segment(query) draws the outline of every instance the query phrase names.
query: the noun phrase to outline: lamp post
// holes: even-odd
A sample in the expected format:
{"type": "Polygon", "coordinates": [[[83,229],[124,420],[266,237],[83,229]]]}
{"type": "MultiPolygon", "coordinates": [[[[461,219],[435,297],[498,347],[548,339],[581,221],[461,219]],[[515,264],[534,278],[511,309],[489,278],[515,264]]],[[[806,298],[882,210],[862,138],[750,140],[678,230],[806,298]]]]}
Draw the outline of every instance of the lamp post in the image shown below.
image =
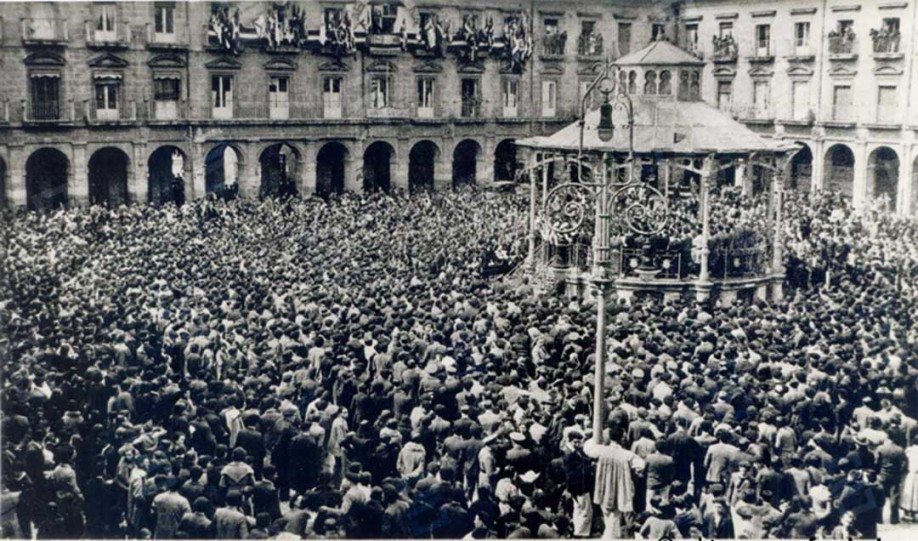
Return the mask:
{"type": "Polygon", "coordinates": [[[560,235],[569,235],[579,230],[585,223],[590,203],[588,199],[592,197],[595,215],[592,246],[593,256],[590,279],[596,293],[597,302],[595,348],[593,422],[593,438],[601,443],[604,420],[604,385],[606,362],[606,299],[614,282],[606,271],[611,250],[610,233],[610,220],[613,216],[631,232],[642,235],[652,235],[662,230],[666,225],[667,215],[659,216],[656,211],[666,203],[660,191],[633,180],[634,143],[634,111],[632,99],[622,89],[616,90],[618,68],[608,60],[599,65],[600,71],[582,97],[579,123],[578,168],[578,182],[567,182],[552,189],[545,199],[543,213],[549,233],[560,235]],[[600,109],[600,122],[596,129],[601,142],[610,142],[614,135],[613,111],[621,108],[627,115],[626,126],[630,132],[626,163],[616,168],[626,167],[628,171],[625,183],[616,183],[609,169],[604,167],[599,181],[584,182],[583,169],[586,105],[591,94],[598,88],[604,99],[600,109]]]}

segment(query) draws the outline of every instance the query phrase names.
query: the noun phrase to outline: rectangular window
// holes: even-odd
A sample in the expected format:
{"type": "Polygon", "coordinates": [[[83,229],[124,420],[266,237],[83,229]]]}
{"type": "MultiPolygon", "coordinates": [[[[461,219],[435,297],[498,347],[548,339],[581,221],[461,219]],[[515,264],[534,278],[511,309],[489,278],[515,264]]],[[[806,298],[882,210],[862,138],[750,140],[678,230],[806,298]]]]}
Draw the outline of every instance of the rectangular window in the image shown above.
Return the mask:
{"type": "Polygon", "coordinates": [[[100,120],[118,120],[118,102],[119,86],[117,82],[106,82],[98,82],[95,86],[95,100],[96,118],[100,120]]]}
{"type": "Polygon", "coordinates": [[[754,117],[757,119],[765,119],[769,118],[770,81],[765,80],[763,81],[754,81],[753,90],[754,117]]]}
{"type": "Polygon", "coordinates": [[[618,51],[620,57],[630,53],[631,43],[631,23],[619,22],[617,27],[618,31],[618,51]]]}
{"type": "Polygon", "coordinates": [[[733,35],[733,22],[729,21],[723,21],[719,23],[719,37],[722,38],[733,35]]]}
{"type": "Polygon", "coordinates": [[[371,107],[375,109],[380,109],[390,107],[391,79],[386,75],[377,75],[372,77],[370,86],[371,96],[371,107]]]}
{"type": "Polygon", "coordinates": [[[852,87],[847,85],[835,86],[833,93],[833,120],[845,122],[850,122],[852,119],[852,108],[853,100],[852,87]]]}
{"type": "Polygon", "coordinates": [[[434,79],[428,78],[420,78],[417,82],[417,94],[418,118],[434,118],[434,79]]]}
{"type": "Polygon", "coordinates": [[[212,88],[213,118],[220,119],[228,119],[233,117],[233,80],[232,76],[224,75],[212,76],[212,88]]]}
{"type": "Polygon", "coordinates": [[[666,29],[665,24],[661,23],[652,23],[652,41],[658,41],[666,39],[666,29]]]}
{"type": "MultiPolygon", "coordinates": [[[[586,108],[588,111],[596,108],[598,101],[597,95],[599,94],[599,90],[595,90],[586,100],[586,108]]],[[[579,98],[582,102],[588,91],[592,81],[580,81],[580,91],[579,98]]],[[[621,84],[627,85],[627,81],[625,79],[621,84]]]]}
{"type": "Polygon", "coordinates": [[[798,121],[803,121],[808,120],[810,108],[810,98],[809,81],[795,81],[792,83],[793,87],[792,97],[793,101],[793,120],[798,121]]]}
{"type": "Polygon", "coordinates": [[[719,110],[729,113],[732,107],[732,81],[718,81],[717,105],[719,110]]]}
{"type": "Polygon", "coordinates": [[[289,79],[286,77],[271,77],[269,84],[269,115],[271,119],[285,119],[289,118],[289,79]]]}
{"type": "Polygon", "coordinates": [[[761,24],[756,26],[756,46],[757,44],[756,53],[758,57],[765,57],[770,56],[770,32],[771,26],[768,24],[761,24]]]}
{"type": "Polygon", "coordinates": [[[810,22],[797,22],[795,25],[795,47],[797,55],[804,55],[809,53],[810,26],[810,22]]]}
{"type": "Polygon", "coordinates": [[[156,120],[171,120],[177,118],[178,110],[178,104],[180,97],[180,79],[176,77],[163,77],[154,79],[154,112],[156,120]]]}
{"type": "Polygon", "coordinates": [[[900,122],[898,118],[898,94],[896,86],[880,86],[878,89],[877,114],[877,122],[884,124],[895,124],[900,122]]]}
{"type": "Polygon", "coordinates": [[[519,79],[505,79],[503,85],[503,94],[502,98],[503,106],[503,116],[506,118],[513,118],[517,117],[518,113],[519,87],[519,79]]]}
{"type": "Polygon", "coordinates": [[[154,2],[154,37],[157,42],[168,41],[170,37],[174,40],[175,31],[174,22],[175,2],[154,2]]]}
{"type": "Polygon", "coordinates": [[[690,51],[695,52],[699,50],[699,28],[697,23],[692,23],[685,26],[685,48],[690,51]]]}
{"type": "Polygon", "coordinates": [[[323,94],[324,118],[331,119],[338,119],[342,117],[342,87],[343,79],[339,77],[326,77],[323,83],[323,94]]]}
{"type": "Polygon", "coordinates": [[[900,29],[900,18],[884,18],[882,26],[879,31],[875,31],[873,37],[875,53],[899,53],[900,29]]]}
{"type": "Polygon", "coordinates": [[[480,88],[479,79],[462,79],[461,84],[461,98],[462,102],[461,111],[462,118],[474,118],[480,115],[480,105],[481,101],[480,94],[480,88]]]}
{"type": "Polygon", "coordinates": [[[553,117],[556,115],[557,97],[557,81],[542,81],[542,117],[553,117]]]}
{"type": "Polygon", "coordinates": [[[31,118],[38,120],[55,120],[60,118],[60,109],[59,105],[60,101],[59,86],[60,79],[56,76],[32,76],[31,81],[31,118]]]}
{"type": "Polygon", "coordinates": [[[113,41],[116,39],[115,26],[116,25],[115,16],[116,5],[113,3],[99,3],[95,5],[96,20],[95,41],[113,41]]]}

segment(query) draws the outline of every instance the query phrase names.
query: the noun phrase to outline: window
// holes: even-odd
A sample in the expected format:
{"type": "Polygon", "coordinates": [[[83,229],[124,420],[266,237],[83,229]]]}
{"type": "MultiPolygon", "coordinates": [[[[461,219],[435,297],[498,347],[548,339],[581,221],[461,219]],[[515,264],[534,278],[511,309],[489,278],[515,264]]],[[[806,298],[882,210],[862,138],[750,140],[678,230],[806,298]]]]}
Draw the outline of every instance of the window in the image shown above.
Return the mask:
{"type": "Polygon", "coordinates": [[[809,119],[810,103],[809,105],[810,98],[809,81],[795,81],[792,83],[793,115],[793,120],[798,121],[805,121],[809,119]]]}
{"type": "Polygon", "coordinates": [[[697,70],[691,71],[690,96],[693,99],[701,99],[701,72],[697,70]]]}
{"type": "Polygon", "coordinates": [[[628,75],[628,88],[627,93],[631,95],[637,94],[637,71],[631,70],[628,75]]]}
{"type": "Polygon", "coordinates": [[[839,34],[843,36],[849,32],[853,32],[854,20],[838,20],[838,28],[839,34]]]}
{"type": "Polygon", "coordinates": [[[271,119],[285,119],[289,118],[289,94],[288,89],[290,80],[286,77],[271,77],[269,83],[268,91],[269,97],[269,115],[271,119]]]}
{"type": "Polygon", "coordinates": [[[115,13],[116,5],[113,3],[100,3],[95,5],[96,20],[95,41],[110,41],[115,39],[115,13]]]}
{"type": "Polygon", "coordinates": [[[900,18],[884,18],[882,26],[878,31],[871,31],[871,35],[873,39],[875,53],[899,53],[900,29],[900,18]]]}
{"type": "Polygon", "coordinates": [[[174,41],[175,37],[174,17],[175,7],[174,2],[156,2],[154,5],[154,40],[158,42],[169,41],[174,41]]]}
{"type": "Polygon", "coordinates": [[[519,87],[519,80],[514,78],[509,78],[504,80],[503,87],[503,95],[502,99],[503,103],[503,116],[506,118],[515,118],[518,113],[519,87]]]}
{"type": "MultiPolygon", "coordinates": [[[[596,90],[589,96],[586,102],[586,110],[592,110],[596,108],[598,103],[600,93],[596,90]]],[[[581,81],[580,84],[580,94],[579,94],[581,102],[586,95],[589,88],[593,81],[581,81]]],[[[627,89],[627,74],[624,72],[620,72],[620,82],[619,84],[625,84],[620,88],[627,89]]]]}
{"type": "Polygon", "coordinates": [[[544,20],[544,27],[543,42],[545,54],[559,56],[565,54],[566,34],[560,31],[558,19],[549,18],[544,20]]]}
{"type": "Polygon", "coordinates": [[[394,33],[398,7],[395,3],[382,3],[372,6],[371,14],[372,18],[371,23],[371,32],[374,34],[389,34],[394,33]]]}
{"type": "Polygon", "coordinates": [[[722,38],[729,36],[732,37],[733,35],[733,22],[728,21],[724,21],[719,23],[719,37],[722,38]]]}
{"type": "Polygon", "coordinates": [[[732,103],[732,81],[718,81],[717,94],[717,101],[718,109],[728,113],[731,111],[732,103]]]}
{"type": "Polygon", "coordinates": [[[770,30],[771,28],[769,24],[761,24],[756,26],[756,33],[757,57],[765,57],[770,56],[770,30]]]}
{"type": "Polygon", "coordinates": [[[118,107],[119,84],[115,81],[100,81],[95,83],[95,100],[96,118],[102,120],[118,120],[118,107]]]}
{"type": "Polygon", "coordinates": [[[899,123],[898,116],[898,95],[896,86],[881,86],[878,88],[877,115],[877,122],[884,124],[894,124],[899,123]]]}
{"type": "Polygon", "coordinates": [[[699,40],[698,23],[692,23],[685,26],[685,40],[684,49],[694,52],[699,51],[699,40]]]}
{"type": "Polygon", "coordinates": [[[690,99],[689,78],[689,71],[685,70],[681,70],[679,74],[678,99],[690,99]]]}
{"type": "Polygon", "coordinates": [[[601,55],[603,51],[603,38],[596,27],[597,21],[593,20],[581,20],[581,32],[578,47],[578,54],[586,56],[594,56],[601,55]]]}
{"type": "Polygon", "coordinates": [[[420,78],[417,83],[418,97],[418,117],[423,118],[433,118],[434,114],[434,79],[428,78],[420,78]]]}
{"type": "Polygon", "coordinates": [[[665,70],[660,73],[659,95],[672,95],[672,80],[671,71],[665,70]]]}
{"type": "Polygon", "coordinates": [[[180,79],[177,77],[158,77],[154,79],[154,112],[156,120],[171,120],[177,118],[178,108],[178,104],[180,97],[180,79]]]}
{"type": "Polygon", "coordinates": [[[810,26],[810,22],[797,22],[795,25],[795,47],[797,55],[804,55],[809,53],[810,26]]]}
{"type": "Polygon", "coordinates": [[[37,120],[55,120],[60,118],[60,97],[59,88],[60,78],[56,75],[33,75],[30,80],[31,84],[31,118],[37,120]]]}
{"type": "Polygon", "coordinates": [[[339,8],[326,8],[324,12],[324,17],[326,29],[331,32],[335,31],[340,25],[342,21],[342,10],[339,8]]]}
{"type": "Polygon", "coordinates": [[[391,78],[387,75],[374,75],[371,80],[370,90],[371,94],[371,107],[375,109],[380,109],[390,107],[391,78]]]}
{"type": "Polygon", "coordinates": [[[557,95],[557,81],[542,81],[542,117],[553,117],[556,115],[557,95]]]}
{"type": "Polygon", "coordinates": [[[833,96],[833,120],[848,122],[852,121],[852,99],[853,101],[852,87],[848,85],[840,85],[834,87],[833,96]]]}
{"type": "Polygon", "coordinates": [[[474,118],[479,115],[480,101],[481,103],[479,79],[466,78],[461,80],[461,116],[464,118],[474,118]]]}
{"type": "Polygon", "coordinates": [[[756,80],[753,85],[753,94],[754,118],[759,119],[765,119],[769,118],[770,81],[766,80],[756,80]]]}
{"type": "Polygon", "coordinates": [[[620,22],[618,25],[618,48],[620,57],[630,52],[631,44],[631,23],[620,22]]]}
{"type": "Polygon", "coordinates": [[[666,29],[665,24],[661,23],[652,23],[652,41],[657,41],[666,40],[666,29]]]}
{"type": "Polygon", "coordinates": [[[658,93],[657,84],[657,77],[656,72],[652,70],[645,71],[645,81],[643,93],[646,95],[655,95],[658,93]]]}
{"type": "Polygon", "coordinates": [[[337,119],[342,117],[342,78],[338,77],[325,77],[323,84],[323,94],[324,118],[331,119],[337,119]]]}
{"type": "Polygon", "coordinates": [[[233,109],[232,76],[224,75],[212,76],[212,90],[213,118],[222,119],[232,118],[233,114],[233,109]]]}

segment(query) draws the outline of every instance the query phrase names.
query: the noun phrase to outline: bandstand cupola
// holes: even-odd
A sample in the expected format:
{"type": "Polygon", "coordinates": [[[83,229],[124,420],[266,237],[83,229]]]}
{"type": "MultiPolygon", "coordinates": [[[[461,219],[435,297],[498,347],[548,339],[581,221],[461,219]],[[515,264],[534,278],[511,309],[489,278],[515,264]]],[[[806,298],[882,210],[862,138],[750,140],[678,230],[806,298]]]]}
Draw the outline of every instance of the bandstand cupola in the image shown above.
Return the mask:
{"type": "Polygon", "coordinates": [[[665,40],[657,40],[640,50],[617,59],[614,64],[620,67],[618,84],[622,90],[632,96],[658,97],[662,99],[674,99],[678,101],[701,101],[701,81],[704,63],[694,56],[665,40]]]}

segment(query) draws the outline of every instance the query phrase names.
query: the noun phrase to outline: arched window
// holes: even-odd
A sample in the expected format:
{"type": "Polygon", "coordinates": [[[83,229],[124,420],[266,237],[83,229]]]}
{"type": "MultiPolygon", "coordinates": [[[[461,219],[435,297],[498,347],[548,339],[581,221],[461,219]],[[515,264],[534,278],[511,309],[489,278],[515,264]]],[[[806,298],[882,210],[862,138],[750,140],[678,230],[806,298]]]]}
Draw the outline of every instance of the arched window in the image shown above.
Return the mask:
{"type": "Polygon", "coordinates": [[[648,95],[655,95],[658,93],[657,84],[657,77],[656,72],[652,70],[645,71],[645,81],[643,94],[648,95]]]}
{"type": "Polygon", "coordinates": [[[697,99],[701,96],[700,86],[701,72],[696,70],[691,72],[690,94],[692,98],[697,99]]]}
{"type": "Polygon", "coordinates": [[[619,74],[619,89],[621,93],[629,93],[628,84],[628,73],[622,70],[619,74]]]}
{"type": "Polygon", "coordinates": [[[671,73],[667,70],[665,70],[660,73],[659,95],[671,95],[672,91],[671,73]]]}
{"type": "Polygon", "coordinates": [[[637,72],[633,70],[629,72],[628,93],[633,95],[637,93],[636,80],[637,82],[637,72]]]}

